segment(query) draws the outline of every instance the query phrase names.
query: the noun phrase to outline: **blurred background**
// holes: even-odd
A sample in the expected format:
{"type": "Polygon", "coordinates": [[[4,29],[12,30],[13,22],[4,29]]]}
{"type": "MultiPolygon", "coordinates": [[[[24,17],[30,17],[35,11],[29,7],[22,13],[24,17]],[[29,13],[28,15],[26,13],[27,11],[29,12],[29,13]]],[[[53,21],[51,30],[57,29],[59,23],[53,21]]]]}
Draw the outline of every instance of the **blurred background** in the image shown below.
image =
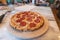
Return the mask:
{"type": "Polygon", "coordinates": [[[58,11],[57,14],[56,14],[59,19],[60,19],[60,0],[0,0],[0,6],[7,6],[13,4],[11,5],[15,5],[28,4],[32,4],[36,6],[48,6],[52,8],[52,9],[56,9],[58,11]]]}
{"type": "Polygon", "coordinates": [[[58,0],[0,0],[0,6],[3,5],[1,6],[12,4],[17,4],[22,3],[27,4],[31,3],[38,6],[49,6],[53,8],[54,8],[54,7],[58,9],[59,5],[60,5],[60,1],[58,0]]]}

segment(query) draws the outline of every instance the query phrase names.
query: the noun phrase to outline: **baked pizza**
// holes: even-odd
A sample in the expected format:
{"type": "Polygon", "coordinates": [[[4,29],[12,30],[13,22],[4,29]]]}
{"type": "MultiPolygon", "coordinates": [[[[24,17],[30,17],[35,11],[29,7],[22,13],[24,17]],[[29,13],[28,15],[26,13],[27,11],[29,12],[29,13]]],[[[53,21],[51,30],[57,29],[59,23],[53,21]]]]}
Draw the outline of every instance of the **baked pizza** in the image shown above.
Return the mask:
{"type": "Polygon", "coordinates": [[[21,12],[17,13],[11,17],[10,23],[11,27],[15,29],[15,30],[24,31],[33,31],[42,27],[43,27],[44,21],[43,17],[38,13],[37,12],[27,11],[23,11],[25,12],[21,12]]]}

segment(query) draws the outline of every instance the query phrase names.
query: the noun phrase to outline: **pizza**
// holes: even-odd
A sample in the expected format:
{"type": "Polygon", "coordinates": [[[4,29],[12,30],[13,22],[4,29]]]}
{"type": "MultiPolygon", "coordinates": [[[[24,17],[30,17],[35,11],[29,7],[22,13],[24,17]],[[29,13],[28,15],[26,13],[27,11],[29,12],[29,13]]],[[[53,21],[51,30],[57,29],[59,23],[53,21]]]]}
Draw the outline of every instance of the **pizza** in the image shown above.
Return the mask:
{"type": "Polygon", "coordinates": [[[15,29],[15,30],[24,31],[33,31],[42,27],[43,27],[44,21],[43,17],[42,17],[39,13],[30,11],[23,11],[25,12],[21,12],[14,14],[11,18],[10,23],[11,27],[15,29]]]}

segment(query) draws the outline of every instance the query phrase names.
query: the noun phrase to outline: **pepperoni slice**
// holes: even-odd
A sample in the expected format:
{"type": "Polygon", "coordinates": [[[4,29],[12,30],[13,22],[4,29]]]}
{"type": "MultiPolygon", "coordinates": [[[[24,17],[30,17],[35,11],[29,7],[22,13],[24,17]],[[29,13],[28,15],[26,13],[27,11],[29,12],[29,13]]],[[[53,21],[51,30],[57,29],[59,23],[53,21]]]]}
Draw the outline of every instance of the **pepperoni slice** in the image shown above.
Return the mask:
{"type": "Polygon", "coordinates": [[[20,18],[20,14],[17,14],[17,18],[20,18]]]}
{"type": "Polygon", "coordinates": [[[21,15],[23,16],[19,19],[24,20],[25,19],[25,15],[21,15]]]}
{"type": "Polygon", "coordinates": [[[41,22],[40,21],[38,18],[34,21],[37,23],[41,22]]]}
{"type": "Polygon", "coordinates": [[[17,18],[20,18],[20,15],[17,15],[17,18]]]}
{"type": "Polygon", "coordinates": [[[29,26],[31,27],[35,27],[37,25],[34,23],[30,23],[29,26]]]}
{"type": "Polygon", "coordinates": [[[23,14],[28,15],[28,14],[27,10],[26,12],[23,12],[23,14]]]}
{"type": "Polygon", "coordinates": [[[22,18],[25,18],[26,16],[27,15],[22,15],[22,18]]]}
{"type": "Polygon", "coordinates": [[[26,18],[28,19],[26,20],[31,22],[32,20],[32,18],[28,17],[30,18],[26,18]]]}
{"type": "Polygon", "coordinates": [[[26,22],[22,21],[20,23],[21,26],[26,26],[26,22]]]}
{"type": "Polygon", "coordinates": [[[22,20],[23,19],[20,19],[16,20],[16,22],[21,22],[22,20]]]}
{"type": "Polygon", "coordinates": [[[16,22],[20,22],[20,20],[16,20],[16,22]]]}
{"type": "Polygon", "coordinates": [[[23,17],[19,19],[23,20],[26,19],[24,18],[26,17],[23,17]]]}
{"type": "Polygon", "coordinates": [[[25,14],[28,15],[27,11],[25,14]]]}
{"type": "Polygon", "coordinates": [[[28,18],[32,16],[31,15],[27,15],[28,18]]]}
{"type": "Polygon", "coordinates": [[[20,22],[26,18],[24,17],[21,18],[17,20],[16,21],[16,22],[20,22]]]}
{"type": "Polygon", "coordinates": [[[25,14],[26,15],[28,15],[27,11],[25,14]]]}

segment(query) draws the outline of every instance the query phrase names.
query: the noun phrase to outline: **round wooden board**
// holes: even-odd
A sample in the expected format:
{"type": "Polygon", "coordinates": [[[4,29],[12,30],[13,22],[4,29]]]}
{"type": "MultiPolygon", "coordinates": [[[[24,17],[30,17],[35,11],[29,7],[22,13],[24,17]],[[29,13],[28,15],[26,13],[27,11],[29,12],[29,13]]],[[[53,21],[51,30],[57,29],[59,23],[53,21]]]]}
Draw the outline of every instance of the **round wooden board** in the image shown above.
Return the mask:
{"type": "Polygon", "coordinates": [[[7,27],[9,33],[10,33],[17,37],[24,39],[28,39],[37,37],[43,35],[48,29],[49,24],[47,18],[46,20],[44,16],[43,19],[44,17],[44,23],[43,27],[42,27],[39,29],[35,31],[31,32],[19,32],[15,30],[9,26],[10,27],[7,27]]]}

